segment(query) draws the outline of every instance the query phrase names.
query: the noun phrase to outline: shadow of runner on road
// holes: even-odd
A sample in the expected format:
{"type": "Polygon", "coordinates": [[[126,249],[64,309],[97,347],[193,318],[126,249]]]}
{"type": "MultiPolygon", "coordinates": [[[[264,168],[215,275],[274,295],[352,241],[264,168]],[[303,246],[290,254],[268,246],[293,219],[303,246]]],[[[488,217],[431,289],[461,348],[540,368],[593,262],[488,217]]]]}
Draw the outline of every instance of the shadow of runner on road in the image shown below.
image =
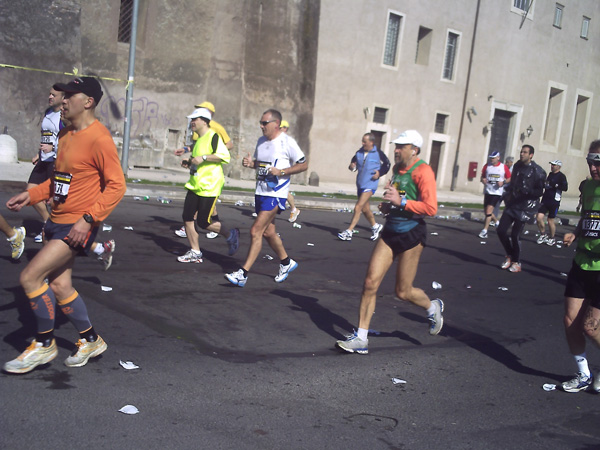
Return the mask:
{"type": "MultiPolygon", "coordinates": [[[[539,370],[526,366],[521,363],[520,358],[492,338],[484,335],[449,325],[445,323],[440,335],[448,337],[464,344],[477,351],[502,364],[509,369],[522,374],[531,375],[558,381],[565,381],[564,376],[539,370]]],[[[422,321],[427,320],[422,317],[411,313],[401,313],[400,315],[408,319],[418,321],[422,321]]]]}

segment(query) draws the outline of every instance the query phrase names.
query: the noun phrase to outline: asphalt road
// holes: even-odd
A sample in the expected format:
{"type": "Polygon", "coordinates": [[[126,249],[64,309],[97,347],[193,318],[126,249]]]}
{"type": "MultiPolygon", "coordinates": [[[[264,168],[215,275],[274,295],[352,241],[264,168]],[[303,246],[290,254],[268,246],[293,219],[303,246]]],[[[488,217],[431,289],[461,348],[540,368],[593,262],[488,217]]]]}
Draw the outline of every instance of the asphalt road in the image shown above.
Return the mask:
{"type": "MultiPolygon", "coordinates": [[[[543,383],[559,383],[571,377],[576,368],[564,342],[562,323],[563,272],[569,272],[573,250],[535,245],[535,228],[529,225],[523,240],[523,273],[514,274],[498,269],[504,255],[494,231],[484,245],[477,236],[482,224],[463,220],[428,220],[429,236],[415,284],[446,303],[445,324],[440,336],[429,336],[425,312],[393,298],[394,273],[385,278],[379,294],[368,355],[344,354],[334,348],[335,341],[356,327],[360,290],[373,244],[364,221],[351,242],[340,242],[334,235],[350,221],[350,214],[303,210],[296,229],[282,217],[276,223],[289,253],[300,265],[283,284],[274,284],[279,262],[265,258],[273,252],[265,245],[244,289],[230,285],[222,274],[236,269],[247,253],[252,209],[248,206],[219,206],[221,220],[242,230],[242,245],[237,255],[228,258],[224,238],[201,239],[204,264],[180,264],[175,257],[187,251],[187,241],[172,234],[180,225],[182,201],[165,204],[124,199],[107,221],[113,231],[100,233],[100,238],[117,240],[114,264],[106,273],[92,257],[77,259],[73,283],[86,301],[92,322],[110,348],[83,368],[71,369],[63,365],[77,338],[74,328],[61,316],[56,331],[60,357],[26,375],[0,374],[1,412],[0,447],[10,449],[50,448],[181,449],[586,449],[600,448],[600,396],[592,393],[545,392],[543,383]],[[126,415],[117,411],[128,403],[140,409],[138,415],[126,415]],[[119,360],[134,362],[141,368],[129,371],[119,366],[119,360]],[[443,286],[438,291],[431,288],[434,280],[443,286]],[[407,381],[395,386],[392,377],[407,381]]],[[[25,348],[34,331],[32,315],[17,276],[40,247],[31,240],[39,225],[31,207],[16,215],[2,208],[2,214],[14,225],[23,221],[28,230],[27,248],[20,262],[13,263],[4,251],[1,257],[0,352],[4,361],[14,358],[25,348]]],[[[588,352],[594,372],[600,372],[600,353],[591,347],[588,352]]],[[[11,187],[3,184],[0,199],[2,206],[11,194],[11,187]]]]}

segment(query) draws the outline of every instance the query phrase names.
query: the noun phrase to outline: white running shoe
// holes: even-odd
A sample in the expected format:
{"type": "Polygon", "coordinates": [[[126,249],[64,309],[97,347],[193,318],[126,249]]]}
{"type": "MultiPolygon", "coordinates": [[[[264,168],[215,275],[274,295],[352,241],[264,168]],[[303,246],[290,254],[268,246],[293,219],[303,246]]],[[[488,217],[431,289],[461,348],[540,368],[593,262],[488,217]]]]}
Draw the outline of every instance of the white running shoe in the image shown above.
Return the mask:
{"type": "Polygon", "coordinates": [[[340,240],[347,241],[351,241],[353,232],[348,230],[341,231],[343,232],[338,233],[338,237],[340,240]]]}
{"type": "Polygon", "coordinates": [[[371,228],[372,232],[372,236],[369,238],[373,241],[377,240],[382,229],[383,229],[383,225],[379,224],[377,224],[371,228]]]}
{"type": "Polygon", "coordinates": [[[203,255],[201,251],[199,252],[195,252],[194,250],[190,249],[183,255],[178,257],[177,260],[182,263],[202,263],[203,261],[202,257],[203,255]]]}
{"type": "Polygon", "coordinates": [[[182,226],[181,228],[174,231],[175,235],[182,238],[187,238],[187,232],[186,234],[185,226],[182,226]]]}
{"type": "Polygon", "coordinates": [[[290,216],[288,220],[290,223],[294,223],[297,219],[301,211],[299,209],[295,208],[290,212],[290,216]]]}
{"type": "Polygon", "coordinates": [[[292,271],[293,271],[298,267],[298,263],[292,259],[290,259],[290,263],[289,264],[284,266],[285,265],[280,264],[280,267],[278,275],[274,278],[275,282],[279,283],[284,281],[292,271]]]}
{"type": "MultiPolygon", "coordinates": [[[[209,232],[204,236],[209,239],[214,239],[218,237],[219,235],[218,233],[214,232],[209,232]]],[[[185,233],[185,230],[184,231],[185,233]]]]}
{"type": "Polygon", "coordinates": [[[231,273],[225,274],[225,277],[228,281],[237,286],[242,287],[246,284],[248,277],[245,277],[242,269],[239,269],[239,270],[231,273]]]}

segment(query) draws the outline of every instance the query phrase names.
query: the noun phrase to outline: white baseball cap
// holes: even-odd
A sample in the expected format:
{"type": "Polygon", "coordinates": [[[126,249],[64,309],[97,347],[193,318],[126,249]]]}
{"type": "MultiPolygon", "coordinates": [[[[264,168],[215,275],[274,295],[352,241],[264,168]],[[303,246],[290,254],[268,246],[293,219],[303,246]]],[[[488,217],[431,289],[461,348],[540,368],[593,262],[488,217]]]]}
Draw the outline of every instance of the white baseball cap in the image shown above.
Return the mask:
{"type": "Polygon", "coordinates": [[[551,161],[550,163],[551,165],[555,165],[562,166],[562,161],[561,161],[557,159],[558,160],[551,161]]]}
{"type": "Polygon", "coordinates": [[[193,119],[201,117],[206,119],[210,121],[212,118],[212,114],[210,110],[206,108],[198,108],[193,111],[194,112],[186,117],[189,119],[193,119]]]}
{"type": "Polygon", "coordinates": [[[421,135],[415,130],[406,130],[397,137],[392,143],[401,145],[410,144],[416,147],[421,148],[423,144],[423,139],[421,135]]]}

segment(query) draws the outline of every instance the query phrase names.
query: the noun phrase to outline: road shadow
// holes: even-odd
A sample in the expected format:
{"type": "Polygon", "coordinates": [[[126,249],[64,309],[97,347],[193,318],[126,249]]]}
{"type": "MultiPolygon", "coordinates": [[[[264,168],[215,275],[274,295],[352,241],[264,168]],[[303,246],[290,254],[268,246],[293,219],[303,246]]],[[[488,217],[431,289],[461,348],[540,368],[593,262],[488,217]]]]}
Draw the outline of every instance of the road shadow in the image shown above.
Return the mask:
{"type": "Polygon", "coordinates": [[[457,258],[464,262],[468,262],[483,265],[495,266],[496,265],[491,263],[487,260],[482,258],[475,257],[466,253],[441,247],[438,247],[427,243],[427,248],[436,250],[441,253],[449,255],[457,258]]]}
{"type": "Polygon", "coordinates": [[[141,236],[145,239],[152,241],[165,252],[171,255],[176,254],[183,255],[189,248],[187,239],[182,239],[177,237],[173,235],[174,237],[161,235],[147,231],[137,231],[136,229],[135,233],[141,236]]]}
{"type": "MultiPolygon", "coordinates": [[[[460,342],[503,365],[507,368],[517,373],[541,377],[547,379],[552,379],[558,381],[564,381],[566,377],[559,375],[539,370],[526,366],[521,363],[520,358],[492,338],[472,331],[462,329],[445,323],[440,335],[448,337],[460,342]]],[[[407,319],[426,323],[426,319],[413,313],[401,312],[400,315],[407,319]]]]}
{"type": "Polygon", "coordinates": [[[310,222],[302,221],[302,226],[304,226],[308,228],[313,228],[324,231],[328,233],[337,237],[337,235],[340,231],[340,229],[332,227],[322,225],[310,222]]]}
{"type": "Polygon", "coordinates": [[[351,333],[353,329],[352,324],[342,317],[332,312],[328,309],[322,306],[317,298],[298,294],[293,292],[281,289],[277,289],[270,292],[274,295],[288,299],[293,303],[288,307],[293,311],[302,312],[307,314],[312,322],[321,330],[336,339],[343,337],[334,327],[338,327],[351,333]]]}
{"type": "MultiPolygon", "coordinates": [[[[34,315],[29,304],[29,300],[20,286],[13,287],[3,289],[13,296],[13,301],[0,306],[0,314],[5,311],[16,309],[18,314],[17,321],[21,326],[4,336],[3,341],[13,347],[17,353],[25,350],[31,342],[31,338],[35,336],[35,332],[37,325],[34,315]]],[[[56,307],[57,311],[54,329],[58,329],[69,322],[62,312],[57,312],[61,308],[56,307]]],[[[56,342],[59,347],[71,350],[73,347],[73,343],[65,339],[55,336],[56,342]]],[[[13,358],[9,355],[5,355],[6,361],[13,358]]],[[[16,353],[14,357],[19,356],[16,353]]]]}

